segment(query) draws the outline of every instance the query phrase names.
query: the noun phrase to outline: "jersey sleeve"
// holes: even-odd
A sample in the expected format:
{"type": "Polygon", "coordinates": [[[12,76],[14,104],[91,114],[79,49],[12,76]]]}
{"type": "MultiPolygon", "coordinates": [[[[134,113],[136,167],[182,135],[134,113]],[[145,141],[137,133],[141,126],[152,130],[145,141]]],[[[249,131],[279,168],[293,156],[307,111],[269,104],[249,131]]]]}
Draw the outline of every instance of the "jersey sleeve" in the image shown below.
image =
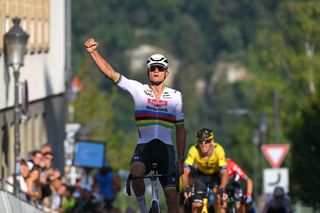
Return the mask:
{"type": "Polygon", "coordinates": [[[177,97],[176,100],[177,100],[176,104],[175,113],[176,120],[176,124],[183,123],[184,121],[183,107],[182,94],[180,92],[176,91],[175,92],[177,93],[177,97]]]}
{"type": "Polygon", "coordinates": [[[193,145],[189,150],[186,158],[184,162],[184,164],[189,166],[193,166],[195,159],[195,153],[196,155],[195,151],[195,147],[193,145]]]}
{"type": "Polygon", "coordinates": [[[119,79],[116,83],[117,86],[125,91],[129,92],[134,98],[135,96],[135,94],[137,90],[135,89],[142,86],[143,85],[139,82],[135,80],[127,79],[125,76],[121,75],[120,75],[119,79]]]}
{"type": "Polygon", "coordinates": [[[223,168],[227,168],[227,164],[225,154],[225,152],[222,146],[218,144],[217,144],[215,148],[217,149],[218,157],[218,163],[220,168],[223,167],[223,168]]]}
{"type": "Polygon", "coordinates": [[[246,174],[237,163],[233,162],[232,169],[235,173],[239,175],[241,179],[245,179],[246,180],[248,178],[246,174]]]}

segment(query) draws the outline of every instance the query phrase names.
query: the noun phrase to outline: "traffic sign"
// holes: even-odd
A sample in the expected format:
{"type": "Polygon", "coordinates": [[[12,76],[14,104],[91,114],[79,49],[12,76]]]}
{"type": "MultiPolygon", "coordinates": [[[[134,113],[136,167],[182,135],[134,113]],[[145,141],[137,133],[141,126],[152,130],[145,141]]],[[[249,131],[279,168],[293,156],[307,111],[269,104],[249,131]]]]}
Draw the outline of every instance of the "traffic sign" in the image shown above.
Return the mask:
{"type": "Polygon", "coordinates": [[[286,194],[287,193],[289,192],[289,172],[288,168],[272,169],[268,168],[263,170],[263,192],[266,194],[272,194],[274,189],[276,186],[280,186],[284,188],[286,194]]]}
{"type": "Polygon", "coordinates": [[[265,144],[261,146],[261,149],[266,158],[270,164],[273,168],[279,168],[281,165],[289,149],[289,144],[269,144],[267,145],[265,144]]]}

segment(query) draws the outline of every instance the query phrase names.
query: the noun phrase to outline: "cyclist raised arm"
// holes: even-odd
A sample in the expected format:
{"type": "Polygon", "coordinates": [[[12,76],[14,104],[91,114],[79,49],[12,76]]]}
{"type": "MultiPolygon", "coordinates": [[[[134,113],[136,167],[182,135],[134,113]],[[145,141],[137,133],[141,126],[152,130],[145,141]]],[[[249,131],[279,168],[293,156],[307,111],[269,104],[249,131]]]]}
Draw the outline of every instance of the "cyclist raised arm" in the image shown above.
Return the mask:
{"type": "Polygon", "coordinates": [[[229,158],[227,158],[227,164],[228,170],[229,182],[227,188],[230,187],[232,188],[234,192],[235,206],[238,212],[245,212],[245,207],[241,202],[242,197],[243,199],[243,194],[241,186],[239,182],[238,181],[239,178],[245,180],[247,188],[246,189],[246,203],[248,204],[252,202],[252,195],[253,185],[252,181],[242,169],[238,164],[229,158]]]}
{"type": "MultiPolygon", "coordinates": [[[[213,191],[215,198],[215,207],[218,212],[225,212],[225,203],[222,209],[221,204],[221,199],[225,199],[227,195],[225,191],[225,188],[228,182],[227,164],[223,147],[219,144],[214,141],[214,135],[212,130],[206,128],[202,128],[197,131],[196,136],[197,144],[190,147],[187,157],[184,163],[184,173],[182,177],[183,185],[186,192],[189,192],[190,185],[189,176],[190,170],[192,166],[196,165],[195,183],[194,190],[194,195],[192,198],[192,212],[200,212],[202,208],[203,204],[203,199],[204,197],[202,192],[206,190],[207,186],[213,187],[213,191]]],[[[185,193],[185,197],[189,197],[192,193],[185,193]]]]}
{"type": "MultiPolygon", "coordinates": [[[[183,105],[181,92],[164,86],[164,82],[169,73],[168,68],[169,64],[167,59],[162,54],[154,54],[147,59],[147,73],[149,80],[149,84],[143,84],[135,80],[131,80],[114,70],[110,64],[101,56],[97,50],[98,44],[94,39],[90,38],[84,44],[86,49],[102,73],[119,87],[124,90],[130,93],[135,102],[135,118],[138,131],[139,137],[135,151],[130,163],[130,172],[133,177],[139,177],[148,173],[151,169],[152,163],[157,163],[159,174],[175,174],[176,176],[161,177],[160,181],[163,188],[168,208],[168,212],[178,212],[179,206],[177,189],[179,173],[183,173],[183,160],[185,146],[186,132],[184,125],[183,105]],[[176,164],[174,148],[172,140],[172,134],[175,127],[176,131],[176,143],[178,159],[178,169],[176,164]]],[[[145,196],[145,187],[143,179],[133,179],[132,185],[140,207],[141,213],[147,212],[145,196]]]]}

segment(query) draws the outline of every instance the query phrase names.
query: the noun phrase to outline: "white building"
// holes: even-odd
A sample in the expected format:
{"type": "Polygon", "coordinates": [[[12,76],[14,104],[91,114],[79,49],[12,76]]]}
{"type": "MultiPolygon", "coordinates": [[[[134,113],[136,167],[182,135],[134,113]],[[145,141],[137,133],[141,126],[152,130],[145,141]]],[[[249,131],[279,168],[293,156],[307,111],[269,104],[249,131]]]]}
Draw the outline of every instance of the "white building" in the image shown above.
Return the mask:
{"type": "Polygon", "coordinates": [[[63,172],[64,161],[63,154],[63,143],[64,139],[66,110],[65,111],[66,73],[70,71],[68,48],[69,42],[67,42],[69,28],[66,15],[71,1],[57,0],[0,0],[0,113],[0,178],[3,179],[13,172],[15,159],[14,154],[14,145],[15,141],[14,132],[14,79],[12,67],[8,68],[5,63],[4,44],[3,38],[5,33],[13,26],[12,18],[15,17],[21,18],[20,26],[30,35],[24,62],[24,66],[20,70],[20,103],[23,102],[28,105],[28,112],[20,120],[20,134],[21,148],[20,157],[26,159],[30,151],[37,149],[43,144],[48,143],[52,145],[55,157],[54,166],[59,168],[63,172]],[[21,91],[27,83],[28,90],[27,100],[21,91]]]}

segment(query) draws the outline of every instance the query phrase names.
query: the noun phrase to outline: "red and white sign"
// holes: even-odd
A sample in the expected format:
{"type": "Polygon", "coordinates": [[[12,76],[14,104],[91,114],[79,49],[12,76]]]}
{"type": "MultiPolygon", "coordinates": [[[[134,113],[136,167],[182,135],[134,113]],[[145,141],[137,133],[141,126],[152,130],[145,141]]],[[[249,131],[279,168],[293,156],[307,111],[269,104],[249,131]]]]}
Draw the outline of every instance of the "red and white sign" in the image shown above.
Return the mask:
{"type": "Polygon", "coordinates": [[[261,146],[261,149],[266,158],[270,164],[273,168],[279,168],[281,165],[289,149],[289,144],[273,144],[267,145],[265,144],[261,146]]]}

